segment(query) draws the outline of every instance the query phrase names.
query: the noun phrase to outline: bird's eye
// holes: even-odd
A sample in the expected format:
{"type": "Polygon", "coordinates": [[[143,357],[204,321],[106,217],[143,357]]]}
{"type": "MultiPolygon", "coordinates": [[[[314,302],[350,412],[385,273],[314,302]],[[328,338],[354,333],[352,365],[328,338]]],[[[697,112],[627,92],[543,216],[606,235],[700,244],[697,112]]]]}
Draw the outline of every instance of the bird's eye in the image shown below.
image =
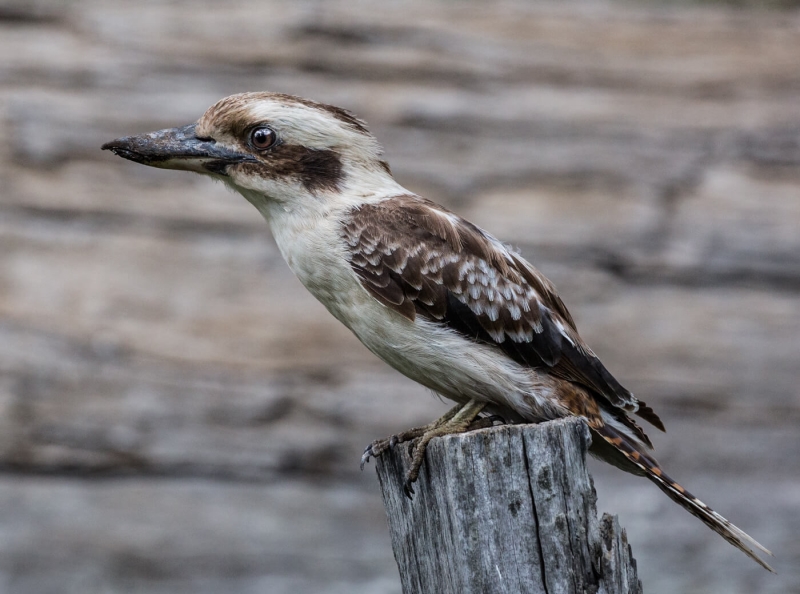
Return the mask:
{"type": "Polygon", "coordinates": [[[253,129],[250,134],[250,142],[253,147],[258,150],[266,150],[275,144],[277,137],[273,130],[265,126],[261,126],[253,129]]]}

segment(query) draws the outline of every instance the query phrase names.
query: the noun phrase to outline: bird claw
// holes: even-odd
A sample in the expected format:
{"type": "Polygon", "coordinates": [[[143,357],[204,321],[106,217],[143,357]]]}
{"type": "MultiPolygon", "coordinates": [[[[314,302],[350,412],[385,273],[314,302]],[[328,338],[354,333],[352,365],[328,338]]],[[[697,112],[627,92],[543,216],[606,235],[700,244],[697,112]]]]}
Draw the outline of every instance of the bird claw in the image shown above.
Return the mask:
{"type": "Polygon", "coordinates": [[[417,428],[395,435],[393,435],[385,439],[380,439],[375,441],[365,448],[361,458],[360,467],[362,471],[365,465],[372,458],[377,458],[387,451],[402,443],[409,443],[409,455],[412,455],[419,436],[422,435],[424,428],[417,428]]]}
{"type": "Polygon", "coordinates": [[[364,465],[368,463],[371,458],[376,458],[376,459],[389,449],[393,448],[398,442],[397,436],[393,436],[390,438],[377,440],[366,447],[361,457],[360,467],[363,472],[364,465]]]}
{"type": "Polygon", "coordinates": [[[409,500],[413,500],[413,496],[415,492],[412,485],[412,481],[408,480],[406,480],[403,486],[403,489],[404,493],[409,500]]]}
{"type": "Polygon", "coordinates": [[[364,467],[369,461],[372,454],[372,450],[371,446],[367,447],[361,457],[360,464],[360,470],[363,471],[364,467]]]}
{"type": "MultiPolygon", "coordinates": [[[[377,440],[365,448],[361,457],[360,468],[363,471],[365,465],[369,462],[371,458],[377,458],[388,450],[403,442],[402,437],[396,435],[386,439],[377,440]]],[[[415,493],[414,489],[412,485],[415,481],[418,470],[418,464],[416,469],[412,468],[407,476],[403,486],[404,493],[409,500],[412,500],[415,493]]],[[[412,455],[418,439],[414,438],[409,441],[409,455],[412,455]]]]}

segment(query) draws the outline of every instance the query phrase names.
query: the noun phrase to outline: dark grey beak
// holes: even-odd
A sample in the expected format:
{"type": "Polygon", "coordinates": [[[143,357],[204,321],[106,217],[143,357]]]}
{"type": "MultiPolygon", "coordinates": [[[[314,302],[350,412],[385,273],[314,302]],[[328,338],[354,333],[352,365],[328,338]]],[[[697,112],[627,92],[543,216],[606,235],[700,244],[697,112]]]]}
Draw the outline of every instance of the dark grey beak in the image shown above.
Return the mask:
{"type": "Polygon", "coordinates": [[[196,123],[182,127],[167,129],[134,136],[123,137],[104,144],[101,149],[111,151],[118,156],[139,163],[160,168],[186,170],[202,173],[212,173],[225,175],[227,166],[231,164],[257,160],[251,155],[235,151],[217,144],[215,140],[198,138],[195,133],[196,123]]]}

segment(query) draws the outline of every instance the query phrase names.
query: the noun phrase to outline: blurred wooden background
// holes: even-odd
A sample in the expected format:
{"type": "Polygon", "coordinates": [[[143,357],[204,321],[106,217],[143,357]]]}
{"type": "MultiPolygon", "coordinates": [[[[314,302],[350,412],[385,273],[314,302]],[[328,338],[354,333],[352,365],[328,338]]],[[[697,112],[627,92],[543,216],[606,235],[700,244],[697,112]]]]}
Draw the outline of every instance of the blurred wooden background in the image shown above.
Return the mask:
{"type": "Polygon", "coordinates": [[[629,534],[646,592],[800,592],[800,67],[800,12],[712,5],[582,1],[539,3],[285,1],[167,2],[0,0],[0,506],[0,593],[400,593],[374,471],[358,473],[359,453],[371,440],[435,418],[446,406],[375,359],[304,291],[285,266],[257,213],[243,199],[198,176],[138,167],[99,150],[100,144],[118,136],[189,123],[220,97],[244,90],[280,90],[347,107],[366,119],[384,145],[397,179],[416,192],[443,203],[521,249],[559,288],[585,337],[617,377],[661,413],[670,433],[654,436],[660,460],[679,481],[776,552],[777,577],[764,572],[642,480],[593,464],[600,509],[618,513],[629,534]]]}

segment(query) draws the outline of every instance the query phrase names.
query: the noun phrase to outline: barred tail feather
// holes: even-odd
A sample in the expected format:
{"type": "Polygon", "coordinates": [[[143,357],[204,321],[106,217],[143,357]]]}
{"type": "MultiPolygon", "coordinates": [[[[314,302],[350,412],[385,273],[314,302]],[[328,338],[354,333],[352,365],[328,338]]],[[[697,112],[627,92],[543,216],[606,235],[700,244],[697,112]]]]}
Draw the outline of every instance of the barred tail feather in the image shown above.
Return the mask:
{"type": "Polygon", "coordinates": [[[656,461],[638,448],[629,437],[607,424],[601,427],[592,428],[606,441],[620,452],[652,481],[671,499],[705,524],[768,571],[775,573],[774,569],[755,554],[753,548],[771,556],[771,552],[746,533],[698,499],[663,472],[656,461]]]}

